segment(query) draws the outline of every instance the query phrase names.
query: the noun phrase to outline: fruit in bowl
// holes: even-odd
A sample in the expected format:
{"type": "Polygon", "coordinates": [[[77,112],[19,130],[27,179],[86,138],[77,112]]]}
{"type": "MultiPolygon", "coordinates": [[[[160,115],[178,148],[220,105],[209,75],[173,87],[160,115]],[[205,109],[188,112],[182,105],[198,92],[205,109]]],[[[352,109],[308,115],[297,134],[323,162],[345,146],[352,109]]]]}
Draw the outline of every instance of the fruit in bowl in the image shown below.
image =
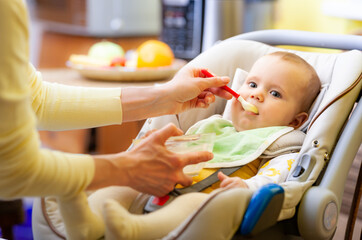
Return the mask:
{"type": "Polygon", "coordinates": [[[158,67],[167,66],[171,65],[174,59],[174,55],[170,47],[165,43],[161,41],[155,40],[148,40],[140,45],[137,49],[137,66],[138,68],[147,67],[158,67]]]}
{"type": "Polygon", "coordinates": [[[69,62],[74,65],[78,65],[92,67],[118,67],[141,68],[153,68],[173,65],[172,64],[174,60],[174,55],[170,47],[166,43],[156,40],[148,40],[143,43],[135,50],[128,50],[126,53],[120,45],[105,40],[92,45],[90,48],[87,55],[72,54],[70,57],[69,62]]]}
{"type": "Polygon", "coordinates": [[[126,65],[125,64],[125,53],[122,47],[115,43],[108,41],[104,40],[94,44],[90,47],[87,55],[73,54],[70,56],[69,61],[71,64],[87,66],[96,67],[122,66],[126,65]]]}
{"type": "Polygon", "coordinates": [[[90,58],[99,59],[112,62],[111,61],[115,58],[123,58],[125,54],[123,48],[119,45],[115,43],[107,41],[101,41],[91,46],[91,47],[88,52],[88,55],[90,58]]]}
{"type": "Polygon", "coordinates": [[[122,67],[126,66],[126,59],[123,57],[116,57],[112,59],[110,65],[112,67],[120,66],[122,67]]]}

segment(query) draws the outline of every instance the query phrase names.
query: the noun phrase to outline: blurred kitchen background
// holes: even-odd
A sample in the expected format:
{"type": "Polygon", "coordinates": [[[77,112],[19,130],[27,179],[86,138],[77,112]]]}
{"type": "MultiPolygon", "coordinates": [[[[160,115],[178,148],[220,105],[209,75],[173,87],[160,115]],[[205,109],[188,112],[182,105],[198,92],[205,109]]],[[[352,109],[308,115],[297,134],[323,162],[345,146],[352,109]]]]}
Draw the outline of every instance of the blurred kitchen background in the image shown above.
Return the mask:
{"type": "MultiPolygon", "coordinates": [[[[159,39],[169,44],[177,58],[189,60],[219,41],[238,34],[252,31],[268,29],[289,29],[341,34],[357,34],[362,35],[362,0],[101,0],[27,0],[30,16],[30,50],[31,62],[41,71],[57,70],[62,71],[71,71],[66,69],[66,62],[71,54],[87,54],[88,49],[95,43],[105,39],[118,43],[126,50],[134,49],[147,39],[159,39]]],[[[126,150],[144,122],[140,121],[119,126],[112,126],[93,129],[59,132],[39,132],[44,146],[65,151],[79,153],[110,153],[126,150]]],[[[362,157],[361,150],[350,172],[350,177],[347,181],[337,233],[334,239],[342,239],[345,231],[353,194],[362,157]]],[[[28,223],[15,227],[15,239],[32,239],[28,223]]],[[[362,218],[362,211],[360,206],[353,239],[359,239],[361,234],[362,218]]],[[[29,215],[31,211],[31,199],[25,199],[25,205],[28,215],[24,217],[29,221],[29,215]]],[[[64,72],[64,78],[68,75],[64,72]]]]}
{"type": "Polygon", "coordinates": [[[219,0],[108,0],[101,1],[94,0],[27,0],[31,10],[32,28],[32,58],[34,63],[40,63],[39,55],[43,31],[70,35],[97,38],[112,38],[142,36],[148,36],[158,38],[170,45],[177,58],[191,59],[214,44],[218,41],[241,33],[266,29],[290,29],[334,33],[343,33],[358,34],[362,32],[362,5],[361,0],[219,0]]]}

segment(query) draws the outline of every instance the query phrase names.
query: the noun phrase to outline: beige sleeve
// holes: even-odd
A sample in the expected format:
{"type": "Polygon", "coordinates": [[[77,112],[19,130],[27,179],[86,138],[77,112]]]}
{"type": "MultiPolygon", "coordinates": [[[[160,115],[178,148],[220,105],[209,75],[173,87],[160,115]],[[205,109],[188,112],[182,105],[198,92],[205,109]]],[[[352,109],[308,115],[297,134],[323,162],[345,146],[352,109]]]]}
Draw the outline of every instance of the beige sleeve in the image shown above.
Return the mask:
{"type": "Polygon", "coordinates": [[[38,121],[38,129],[45,130],[65,130],[87,128],[122,123],[121,88],[102,88],[80,87],[68,86],[60,84],[42,81],[41,73],[36,71],[32,65],[29,65],[28,74],[30,78],[30,84],[32,99],[32,106],[36,114],[38,121]]]}
{"type": "Polygon", "coordinates": [[[32,108],[30,96],[31,92],[29,87],[28,70],[28,24],[26,8],[23,0],[0,0],[0,30],[1,34],[0,55],[0,180],[0,198],[11,198],[27,196],[59,195],[68,196],[75,194],[85,189],[91,181],[94,175],[94,163],[92,157],[88,155],[67,154],[51,150],[41,149],[38,134],[36,128],[36,117],[32,108]]]}

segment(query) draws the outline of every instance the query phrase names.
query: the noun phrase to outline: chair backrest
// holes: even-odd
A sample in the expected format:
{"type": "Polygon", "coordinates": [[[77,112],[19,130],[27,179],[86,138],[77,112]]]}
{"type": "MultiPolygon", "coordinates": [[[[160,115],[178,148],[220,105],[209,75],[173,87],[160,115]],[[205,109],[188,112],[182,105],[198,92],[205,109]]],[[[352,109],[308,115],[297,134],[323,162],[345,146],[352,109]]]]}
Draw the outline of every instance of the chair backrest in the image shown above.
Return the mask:
{"type": "MultiPolygon", "coordinates": [[[[310,119],[303,128],[307,133],[307,135],[297,161],[300,161],[300,156],[312,156],[312,163],[308,165],[308,171],[298,177],[289,176],[289,181],[281,185],[293,194],[286,194],[285,208],[289,209],[295,207],[301,199],[304,191],[314,183],[331,155],[335,146],[337,140],[360,92],[362,84],[362,52],[355,50],[339,53],[325,53],[305,52],[285,49],[250,40],[236,39],[221,42],[198,56],[188,64],[196,67],[207,68],[216,75],[229,76],[232,80],[237,68],[240,68],[248,72],[256,60],[269,53],[276,51],[287,51],[292,52],[302,57],[315,68],[320,78],[322,85],[322,90],[310,111],[310,119]]],[[[217,98],[216,102],[207,109],[196,109],[180,114],[176,117],[172,116],[161,117],[156,119],[151,119],[146,124],[149,128],[158,128],[167,122],[173,122],[180,128],[185,131],[196,122],[215,114],[222,114],[226,104],[225,100],[217,98]]],[[[281,219],[288,218],[295,213],[289,210],[287,214],[281,214],[281,219]]],[[[230,87],[233,83],[229,83],[230,87]]]]}
{"type": "MultiPolygon", "coordinates": [[[[315,53],[286,50],[297,54],[302,57],[312,65],[316,70],[321,80],[323,88],[321,93],[311,111],[309,126],[304,126],[309,128],[300,156],[304,154],[313,155],[315,159],[315,162],[308,173],[296,178],[290,177],[289,180],[293,180],[304,183],[294,192],[298,192],[297,196],[293,195],[293,205],[295,206],[299,201],[305,189],[314,183],[329,157],[332,153],[337,139],[360,91],[361,87],[362,57],[362,52],[355,50],[341,53],[329,54],[315,53]]],[[[227,75],[232,78],[236,68],[240,68],[249,71],[254,62],[262,56],[271,52],[284,49],[274,47],[261,43],[248,40],[240,40],[236,39],[222,42],[193,60],[188,64],[199,67],[206,67],[216,74],[221,75],[227,75]]],[[[188,128],[193,122],[205,117],[210,113],[208,111],[204,111],[195,115],[191,112],[180,114],[179,118],[181,123],[181,127],[188,128]]],[[[225,104],[224,101],[219,99],[215,104],[214,109],[209,109],[218,113],[222,112],[222,108],[225,104]]]]}

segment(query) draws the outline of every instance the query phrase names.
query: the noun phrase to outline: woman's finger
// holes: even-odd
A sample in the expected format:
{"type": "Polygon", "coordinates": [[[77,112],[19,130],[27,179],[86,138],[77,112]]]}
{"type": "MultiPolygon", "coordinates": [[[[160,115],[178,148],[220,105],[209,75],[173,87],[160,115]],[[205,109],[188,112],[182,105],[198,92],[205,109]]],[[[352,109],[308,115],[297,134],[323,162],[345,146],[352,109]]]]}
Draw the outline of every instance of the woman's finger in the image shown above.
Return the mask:
{"type": "Polygon", "coordinates": [[[201,151],[199,152],[193,152],[182,154],[180,154],[180,167],[184,168],[183,167],[190,164],[196,164],[202,162],[208,161],[212,159],[213,158],[213,154],[211,152],[205,151],[201,151]]]}
{"type": "Polygon", "coordinates": [[[149,136],[153,133],[157,131],[157,129],[154,129],[147,131],[145,135],[140,138],[145,138],[149,136]]]}
{"type": "Polygon", "coordinates": [[[180,178],[178,182],[180,184],[183,186],[189,186],[191,185],[193,181],[191,177],[189,176],[188,176],[182,172],[180,176],[180,178]]]}
{"type": "Polygon", "coordinates": [[[230,100],[232,98],[232,94],[221,88],[217,88],[214,87],[210,88],[209,87],[208,91],[217,96],[225,99],[230,100]]]}
{"type": "Polygon", "coordinates": [[[198,80],[198,85],[203,92],[205,89],[221,87],[227,85],[230,81],[231,80],[227,77],[212,77],[210,78],[196,78],[197,82],[198,80]]]}
{"type": "Polygon", "coordinates": [[[161,129],[152,133],[151,133],[149,137],[152,137],[156,139],[156,141],[162,144],[164,144],[169,137],[174,136],[179,136],[183,134],[182,130],[176,127],[174,124],[170,123],[161,129]]]}

